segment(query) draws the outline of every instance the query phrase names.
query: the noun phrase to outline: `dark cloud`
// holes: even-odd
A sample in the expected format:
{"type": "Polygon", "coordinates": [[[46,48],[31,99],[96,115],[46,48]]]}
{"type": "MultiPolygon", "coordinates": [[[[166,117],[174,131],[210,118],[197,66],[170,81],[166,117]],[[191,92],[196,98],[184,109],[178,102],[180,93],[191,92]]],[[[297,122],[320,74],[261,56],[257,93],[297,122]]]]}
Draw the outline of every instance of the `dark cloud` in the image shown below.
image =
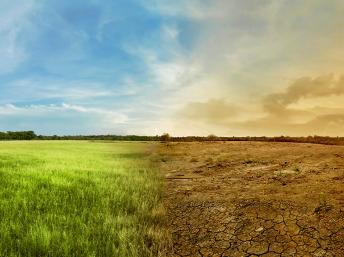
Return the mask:
{"type": "Polygon", "coordinates": [[[256,120],[237,123],[228,124],[228,126],[234,127],[243,131],[249,135],[256,135],[277,136],[281,135],[296,136],[321,135],[344,136],[344,114],[331,114],[327,115],[319,115],[309,121],[302,122],[298,123],[291,123],[283,121],[283,119],[278,119],[271,116],[256,120]]]}
{"type": "Polygon", "coordinates": [[[263,106],[265,110],[269,113],[274,114],[279,114],[282,112],[284,113],[289,105],[297,102],[302,99],[331,96],[332,95],[340,95],[344,94],[344,75],[337,79],[332,75],[325,75],[314,78],[306,77],[300,78],[296,80],[287,88],[286,92],[282,93],[272,94],[266,96],[263,100],[263,106]]]}
{"type": "Polygon", "coordinates": [[[215,99],[202,103],[189,103],[182,111],[183,116],[189,120],[201,122],[207,126],[221,126],[229,131],[238,131],[242,135],[265,135],[269,136],[288,135],[292,136],[321,135],[344,135],[344,109],[340,106],[333,108],[318,106],[306,109],[295,109],[290,106],[304,99],[309,99],[317,104],[318,98],[333,96],[340,96],[344,94],[344,76],[337,78],[331,74],[314,78],[306,77],[297,79],[282,93],[276,93],[265,96],[261,101],[261,105],[256,107],[263,111],[261,118],[254,118],[256,113],[250,115],[246,110],[228,102],[223,99],[215,99]],[[237,117],[243,116],[251,117],[243,121],[238,121],[237,117]]]}
{"type": "Polygon", "coordinates": [[[342,114],[336,114],[322,115],[318,116],[309,122],[306,123],[304,127],[304,132],[310,131],[313,130],[315,135],[316,134],[330,134],[334,135],[339,133],[343,134],[344,130],[344,113],[342,114]]]}

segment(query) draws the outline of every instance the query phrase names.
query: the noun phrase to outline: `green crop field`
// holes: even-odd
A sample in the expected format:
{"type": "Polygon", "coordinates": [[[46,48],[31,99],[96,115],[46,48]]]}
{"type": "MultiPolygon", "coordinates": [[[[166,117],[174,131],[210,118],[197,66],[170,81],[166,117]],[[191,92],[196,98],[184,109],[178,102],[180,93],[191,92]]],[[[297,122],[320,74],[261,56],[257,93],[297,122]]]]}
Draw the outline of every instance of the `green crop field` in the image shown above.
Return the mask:
{"type": "Polygon", "coordinates": [[[19,142],[0,142],[0,256],[26,256],[54,256],[58,257],[67,256],[158,256],[163,233],[160,227],[162,220],[163,212],[160,204],[161,184],[159,176],[149,160],[147,150],[152,144],[123,142],[53,141],[24,141],[19,142]]]}

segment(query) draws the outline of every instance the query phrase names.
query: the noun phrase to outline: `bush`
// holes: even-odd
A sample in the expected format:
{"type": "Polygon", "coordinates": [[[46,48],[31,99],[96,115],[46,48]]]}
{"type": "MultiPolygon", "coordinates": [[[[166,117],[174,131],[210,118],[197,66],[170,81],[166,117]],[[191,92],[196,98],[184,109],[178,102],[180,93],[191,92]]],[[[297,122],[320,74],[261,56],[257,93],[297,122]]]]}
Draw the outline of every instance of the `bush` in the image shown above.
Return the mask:
{"type": "Polygon", "coordinates": [[[164,133],[160,138],[161,141],[166,142],[170,141],[170,137],[171,138],[169,134],[168,133],[164,133]]]}

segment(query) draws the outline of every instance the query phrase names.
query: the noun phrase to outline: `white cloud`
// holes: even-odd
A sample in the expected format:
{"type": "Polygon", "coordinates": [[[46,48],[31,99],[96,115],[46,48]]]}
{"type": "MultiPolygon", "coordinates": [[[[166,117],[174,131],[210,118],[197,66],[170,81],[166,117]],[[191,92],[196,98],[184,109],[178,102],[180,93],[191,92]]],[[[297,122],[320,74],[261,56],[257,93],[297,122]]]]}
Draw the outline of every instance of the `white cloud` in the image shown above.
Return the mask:
{"type": "Polygon", "coordinates": [[[207,1],[197,0],[190,0],[186,1],[180,0],[173,1],[165,0],[141,0],[142,4],[149,10],[153,12],[156,12],[164,16],[179,17],[183,17],[195,20],[203,20],[212,17],[218,17],[222,13],[221,10],[217,10],[212,8],[212,4],[207,3],[207,1]]]}
{"type": "Polygon", "coordinates": [[[128,117],[127,116],[123,114],[118,112],[105,109],[97,108],[93,108],[85,107],[77,105],[73,105],[64,103],[59,107],[58,106],[58,110],[75,111],[81,113],[85,113],[91,115],[95,115],[97,116],[106,123],[108,123],[112,125],[117,124],[122,124],[127,122],[128,121],[128,117]]]}
{"type": "MultiPolygon", "coordinates": [[[[190,60],[186,57],[182,56],[179,52],[173,52],[175,48],[171,49],[172,52],[170,58],[160,58],[159,54],[155,50],[148,47],[130,46],[126,46],[125,49],[128,53],[140,59],[144,63],[146,72],[149,78],[149,80],[145,83],[154,86],[156,91],[168,91],[170,90],[175,91],[181,88],[189,86],[190,79],[194,79],[194,76],[198,76],[199,72],[197,64],[190,65],[190,60]]],[[[178,33],[176,32],[170,32],[173,33],[178,33]]]]}
{"type": "Polygon", "coordinates": [[[29,0],[24,2],[20,1],[2,2],[0,4],[0,54],[1,58],[0,63],[0,74],[4,74],[12,71],[26,59],[28,54],[26,53],[24,45],[20,37],[24,30],[29,27],[29,17],[32,13],[35,7],[34,1],[29,0]]]}
{"type": "Polygon", "coordinates": [[[58,99],[64,101],[83,102],[95,99],[107,98],[125,96],[130,96],[138,94],[141,88],[130,78],[125,78],[119,83],[114,85],[95,81],[71,80],[67,81],[62,79],[53,79],[29,77],[23,79],[15,80],[4,85],[2,91],[6,93],[4,98],[0,96],[0,102],[19,102],[55,99],[58,99]],[[20,96],[17,92],[21,92],[20,96]]]}
{"type": "Polygon", "coordinates": [[[45,105],[39,105],[17,106],[12,104],[8,104],[0,106],[0,115],[21,115],[23,114],[31,116],[35,116],[51,112],[64,112],[73,111],[81,113],[84,113],[92,115],[97,115],[103,118],[110,118],[112,123],[123,123],[127,121],[127,117],[119,112],[98,108],[93,108],[70,104],[64,103],[60,105],[53,104],[45,105]]]}
{"type": "Polygon", "coordinates": [[[99,108],[88,107],[64,103],[59,105],[52,104],[48,105],[38,105],[18,106],[10,104],[0,106],[0,130],[9,130],[32,129],[39,132],[42,131],[42,133],[50,132],[54,134],[66,134],[87,133],[106,133],[115,132],[116,128],[123,127],[128,121],[128,117],[123,113],[117,111],[99,108]]]}
{"type": "Polygon", "coordinates": [[[169,25],[165,24],[162,28],[162,35],[164,40],[168,42],[176,42],[178,41],[178,37],[180,32],[176,25],[169,25]]]}

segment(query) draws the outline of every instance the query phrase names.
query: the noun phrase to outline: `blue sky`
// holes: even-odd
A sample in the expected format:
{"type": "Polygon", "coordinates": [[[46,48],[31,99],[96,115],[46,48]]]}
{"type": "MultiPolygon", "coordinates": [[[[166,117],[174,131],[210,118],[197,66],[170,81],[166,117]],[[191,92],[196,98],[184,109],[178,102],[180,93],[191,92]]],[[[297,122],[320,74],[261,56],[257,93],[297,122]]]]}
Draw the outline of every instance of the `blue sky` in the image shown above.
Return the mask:
{"type": "Polygon", "coordinates": [[[0,66],[0,102],[2,110],[0,118],[2,130],[33,129],[37,132],[47,134],[104,133],[128,133],[128,124],[139,121],[147,116],[154,116],[155,109],[150,106],[150,91],[154,90],[155,98],[160,94],[159,89],[154,81],[154,74],[149,73],[146,57],[157,63],[170,57],[169,45],[164,43],[168,33],[173,33],[173,24],[184,21],[172,20],[152,11],[139,1],[33,1],[28,1],[1,1],[1,20],[0,31],[3,56],[0,66]]]}
{"type": "Polygon", "coordinates": [[[295,135],[324,134],[337,135],[343,132],[344,116],[341,90],[340,82],[344,64],[342,49],[344,34],[341,30],[344,20],[342,16],[344,5],[341,1],[307,1],[266,0],[258,1],[192,0],[188,1],[148,0],[74,0],[68,1],[0,0],[0,131],[13,130],[33,130],[41,134],[138,134],[153,135],[168,132],[175,135],[205,135],[213,133],[224,135],[275,135],[286,134],[295,135]],[[322,94],[303,94],[305,87],[311,91],[320,84],[322,94]],[[279,105],[283,108],[270,108],[279,105]]]}

